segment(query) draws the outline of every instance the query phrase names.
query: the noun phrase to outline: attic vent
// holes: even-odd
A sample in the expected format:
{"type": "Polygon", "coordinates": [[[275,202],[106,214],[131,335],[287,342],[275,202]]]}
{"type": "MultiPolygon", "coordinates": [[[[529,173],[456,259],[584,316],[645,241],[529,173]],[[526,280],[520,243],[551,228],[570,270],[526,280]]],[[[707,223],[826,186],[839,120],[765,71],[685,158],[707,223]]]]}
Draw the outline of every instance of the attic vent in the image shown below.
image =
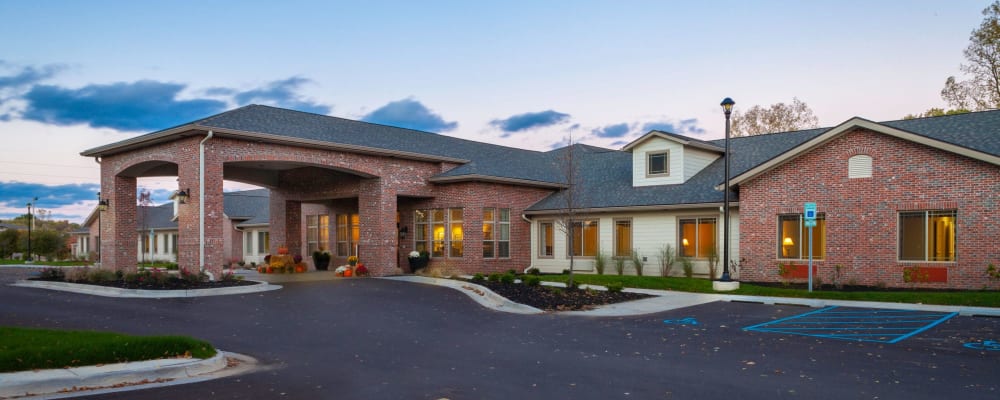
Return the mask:
{"type": "Polygon", "coordinates": [[[849,178],[868,178],[872,177],[872,157],[865,155],[856,155],[849,158],[848,163],[848,172],[849,178]]]}

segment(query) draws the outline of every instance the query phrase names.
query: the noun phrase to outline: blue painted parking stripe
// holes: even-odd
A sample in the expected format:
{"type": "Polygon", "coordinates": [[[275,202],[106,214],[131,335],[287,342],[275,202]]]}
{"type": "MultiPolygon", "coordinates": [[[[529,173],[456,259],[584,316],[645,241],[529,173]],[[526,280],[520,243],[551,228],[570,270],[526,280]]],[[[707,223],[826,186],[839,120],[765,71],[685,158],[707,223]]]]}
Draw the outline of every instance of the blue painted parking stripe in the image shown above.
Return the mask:
{"type": "Polygon", "coordinates": [[[825,308],[807,313],[776,320],[759,324],[752,326],[743,328],[743,330],[752,330],[758,327],[777,323],[802,317],[808,315],[819,313],[837,308],[837,306],[830,306],[825,308]]]}
{"type": "Polygon", "coordinates": [[[958,315],[957,311],[948,314],[936,321],[920,329],[914,331],[909,334],[905,335],[894,340],[889,343],[895,343],[925,331],[957,315],[958,315]]]}
{"type": "Polygon", "coordinates": [[[834,339],[886,343],[897,343],[929,329],[957,315],[957,313],[938,313],[910,310],[866,310],[838,309],[836,305],[810,312],[742,328],[746,331],[757,331],[771,333],[778,333],[834,339]]]}

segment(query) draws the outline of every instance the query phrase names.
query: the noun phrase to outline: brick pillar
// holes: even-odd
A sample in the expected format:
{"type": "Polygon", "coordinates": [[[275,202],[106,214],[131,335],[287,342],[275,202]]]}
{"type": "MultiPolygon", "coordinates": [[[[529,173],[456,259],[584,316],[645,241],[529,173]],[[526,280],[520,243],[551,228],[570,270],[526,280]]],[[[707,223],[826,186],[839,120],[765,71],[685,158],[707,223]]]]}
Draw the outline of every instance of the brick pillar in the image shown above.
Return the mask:
{"type": "Polygon", "coordinates": [[[373,276],[382,276],[395,273],[397,267],[398,237],[396,223],[397,201],[395,189],[382,179],[377,178],[361,180],[359,188],[359,214],[360,224],[359,259],[369,270],[373,276]]]}
{"type": "Polygon", "coordinates": [[[126,271],[134,271],[137,266],[137,231],[136,212],[137,208],[136,195],[137,184],[135,177],[105,176],[103,174],[101,196],[110,200],[109,209],[103,213],[101,223],[101,238],[102,268],[126,271]]]}
{"type": "Polygon", "coordinates": [[[200,204],[201,200],[199,168],[197,149],[193,162],[178,164],[178,187],[183,190],[189,190],[189,198],[185,204],[178,206],[178,228],[179,232],[178,251],[178,263],[180,267],[195,270],[202,268],[200,252],[201,248],[200,235],[201,224],[204,223],[204,247],[205,253],[204,268],[218,277],[222,270],[226,252],[224,240],[223,176],[222,165],[212,148],[213,141],[209,140],[206,144],[205,159],[205,220],[201,221],[200,204]]]}
{"type": "Polygon", "coordinates": [[[286,194],[277,189],[272,189],[270,193],[269,205],[270,217],[269,223],[270,247],[267,254],[277,254],[277,248],[283,245],[289,248],[290,252],[294,254],[302,249],[301,201],[288,200],[286,194]]]}

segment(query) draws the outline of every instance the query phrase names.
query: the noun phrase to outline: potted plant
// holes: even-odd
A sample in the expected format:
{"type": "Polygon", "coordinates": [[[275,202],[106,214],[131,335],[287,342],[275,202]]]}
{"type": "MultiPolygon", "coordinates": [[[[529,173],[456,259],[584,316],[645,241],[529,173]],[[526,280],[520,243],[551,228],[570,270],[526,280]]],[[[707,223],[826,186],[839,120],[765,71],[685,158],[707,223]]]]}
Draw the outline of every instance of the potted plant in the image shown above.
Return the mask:
{"type": "Polygon", "coordinates": [[[352,267],[354,267],[358,262],[358,257],[356,256],[349,256],[348,259],[348,264],[352,267]]]}
{"type": "Polygon", "coordinates": [[[328,270],[329,264],[331,260],[331,254],[327,251],[315,251],[312,255],[316,270],[328,270]]]}
{"type": "Polygon", "coordinates": [[[408,255],[408,261],[410,266],[411,272],[415,272],[419,269],[426,267],[429,261],[429,253],[425,251],[420,252],[416,251],[411,251],[408,255]]]}

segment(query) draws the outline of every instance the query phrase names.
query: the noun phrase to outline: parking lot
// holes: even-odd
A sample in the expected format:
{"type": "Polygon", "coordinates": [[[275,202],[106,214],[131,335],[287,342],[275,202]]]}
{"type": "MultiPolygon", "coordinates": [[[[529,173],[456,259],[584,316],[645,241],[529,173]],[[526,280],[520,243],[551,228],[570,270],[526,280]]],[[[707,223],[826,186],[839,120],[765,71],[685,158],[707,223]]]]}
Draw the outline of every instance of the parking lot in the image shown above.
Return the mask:
{"type": "Polygon", "coordinates": [[[5,286],[0,291],[0,321],[6,325],[108,330],[139,334],[185,334],[208,340],[221,349],[251,355],[269,367],[251,374],[193,384],[97,396],[102,399],[219,398],[316,398],[361,399],[390,398],[508,399],[515,396],[528,399],[687,398],[716,399],[830,398],[931,399],[960,396],[964,399],[995,399],[1000,391],[996,374],[1000,353],[985,342],[1000,340],[1000,318],[939,316],[919,326],[908,326],[909,334],[871,342],[819,335],[805,335],[791,330],[807,327],[810,315],[828,320],[820,328],[829,329],[840,311],[869,313],[868,321],[887,328],[888,314],[873,318],[875,310],[819,309],[797,306],[717,302],[665,312],[631,317],[592,317],[560,314],[516,315],[485,309],[454,289],[378,279],[361,279],[287,284],[283,290],[247,295],[176,299],[118,299],[5,286]]]}

